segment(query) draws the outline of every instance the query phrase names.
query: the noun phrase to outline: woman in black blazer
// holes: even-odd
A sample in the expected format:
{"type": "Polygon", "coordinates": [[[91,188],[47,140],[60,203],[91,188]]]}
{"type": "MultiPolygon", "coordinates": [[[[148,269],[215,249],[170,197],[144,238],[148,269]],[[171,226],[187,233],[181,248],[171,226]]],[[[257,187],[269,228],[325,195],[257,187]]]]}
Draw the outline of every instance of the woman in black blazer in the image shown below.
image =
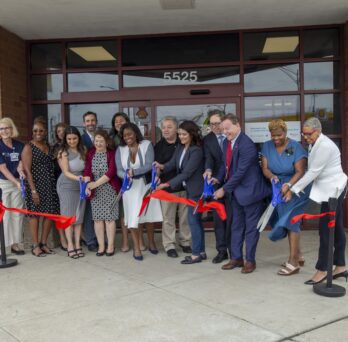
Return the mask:
{"type": "MultiPolygon", "coordinates": [[[[197,201],[201,195],[203,190],[203,179],[202,177],[204,164],[203,163],[203,152],[201,147],[200,128],[192,121],[185,121],[179,125],[178,135],[181,143],[177,148],[171,160],[164,165],[156,162],[156,167],[165,172],[176,170],[177,175],[166,183],[160,184],[158,189],[170,188],[177,191],[181,188],[185,189],[187,194],[187,198],[197,201]]],[[[207,258],[205,251],[204,231],[201,219],[201,213],[193,213],[194,207],[188,206],[188,220],[192,236],[192,255],[186,257],[180,262],[183,264],[191,264],[200,262],[207,258]]]]}

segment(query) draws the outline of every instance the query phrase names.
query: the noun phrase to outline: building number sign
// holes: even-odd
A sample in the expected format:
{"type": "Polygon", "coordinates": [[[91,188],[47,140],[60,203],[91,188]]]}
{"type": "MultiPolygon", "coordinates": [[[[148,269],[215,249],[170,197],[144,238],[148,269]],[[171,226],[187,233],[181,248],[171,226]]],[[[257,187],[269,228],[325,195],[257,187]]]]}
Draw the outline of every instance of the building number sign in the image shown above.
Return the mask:
{"type": "Polygon", "coordinates": [[[198,78],[197,71],[171,71],[173,72],[168,71],[163,73],[163,79],[170,81],[182,81],[197,82],[198,78]]]}

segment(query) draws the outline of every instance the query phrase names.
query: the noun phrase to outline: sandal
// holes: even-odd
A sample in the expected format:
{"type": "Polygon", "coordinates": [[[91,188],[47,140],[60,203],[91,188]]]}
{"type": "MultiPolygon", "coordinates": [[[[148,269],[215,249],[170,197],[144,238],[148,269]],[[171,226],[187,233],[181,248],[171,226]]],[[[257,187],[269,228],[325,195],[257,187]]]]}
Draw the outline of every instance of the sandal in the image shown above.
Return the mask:
{"type": "Polygon", "coordinates": [[[31,251],[32,255],[34,255],[36,257],[46,257],[46,253],[43,251],[41,249],[39,244],[35,244],[34,246],[33,244],[31,251]],[[39,248],[40,252],[37,254],[33,251],[37,248],[39,248]]]}
{"type": "Polygon", "coordinates": [[[289,276],[295,274],[296,274],[300,271],[300,267],[298,266],[296,267],[289,263],[288,264],[287,262],[285,267],[280,269],[277,273],[279,275],[285,276],[289,276]]]}
{"type": "Polygon", "coordinates": [[[85,254],[82,250],[82,248],[77,248],[79,249],[75,249],[76,252],[79,258],[86,256],[85,255],[85,254]]]}
{"type": "Polygon", "coordinates": [[[68,257],[69,257],[73,259],[78,259],[79,257],[79,256],[76,251],[77,250],[72,250],[68,251],[70,250],[67,251],[68,257]],[[75,254],[72,254],[73,253],[75,254]]]}
{"type": "MultiPolygon", "coordinates": [[[[303,256],[301,256],[298,261],[300,267],[303,267],[305,263],[305,260],[303,256]]],[[[286,267],[286,264],[288,264],[288,262],[283,262],[281,265],[281,267],[286,267]]]]}
{"type": "Polygon", "coordinates": [[[48,247],[46,243],[44,243],[40,242],[39,245],[39,247],[43,250],[45,254],[56,254],[53,250],[48,247]]]}

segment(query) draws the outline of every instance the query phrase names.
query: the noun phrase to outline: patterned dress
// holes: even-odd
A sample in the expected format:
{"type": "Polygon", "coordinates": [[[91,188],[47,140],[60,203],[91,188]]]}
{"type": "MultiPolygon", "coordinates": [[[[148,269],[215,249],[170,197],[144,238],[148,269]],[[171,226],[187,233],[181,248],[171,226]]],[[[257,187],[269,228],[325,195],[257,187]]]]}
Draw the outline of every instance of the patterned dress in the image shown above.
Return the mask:
{"type": "MultiPolygon", "coordinates": [[[[116,201],[117,193],[109,182],[107,182],[93,190],[93,196],[91,200],[92,212],[93,221],[100,220],[113,221],[118,219],[118,205],[116,201]]],[[[92,173],[95,180],[97,180],[104,175],[108,171],[107,156],[107,152],[96,152],[92,160],[92,173]]]]}
{"type": "MultiPolygon", "coordinates": [[[[30,186],[26,180],[26,196],[25,201],[28,210],[44,213],[59,214],[59,201],[56,189],[56,183],[54,171],[53,151],[50,147],[48,154],[45,153],[33,144],[29,143],[32,150],[32,164],[31,171],[35,188],[39,196],[40,201],[38,205],[35,205],[33,201],[30,186]]],[[[31,217],[33,215],[27,215],[31,217]]]]}

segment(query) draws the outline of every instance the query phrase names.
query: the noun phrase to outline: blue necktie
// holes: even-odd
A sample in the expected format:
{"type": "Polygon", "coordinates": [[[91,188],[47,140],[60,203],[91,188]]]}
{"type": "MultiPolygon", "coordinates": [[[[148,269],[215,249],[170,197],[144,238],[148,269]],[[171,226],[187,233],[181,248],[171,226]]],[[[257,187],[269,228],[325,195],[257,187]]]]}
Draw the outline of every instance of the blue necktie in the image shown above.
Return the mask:
{"type": "Polygon", "coordinates": [[[225,138],[223,135],[219,135],[218,138],[218,142],[221,149],[222,151],[223,149],[223,142],[225,138]]]}

